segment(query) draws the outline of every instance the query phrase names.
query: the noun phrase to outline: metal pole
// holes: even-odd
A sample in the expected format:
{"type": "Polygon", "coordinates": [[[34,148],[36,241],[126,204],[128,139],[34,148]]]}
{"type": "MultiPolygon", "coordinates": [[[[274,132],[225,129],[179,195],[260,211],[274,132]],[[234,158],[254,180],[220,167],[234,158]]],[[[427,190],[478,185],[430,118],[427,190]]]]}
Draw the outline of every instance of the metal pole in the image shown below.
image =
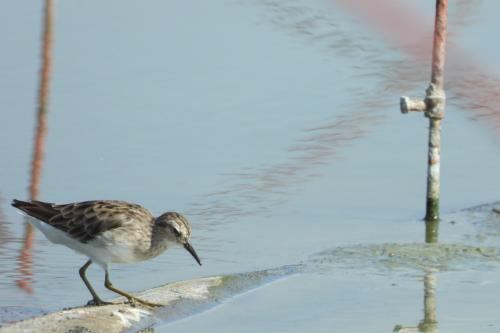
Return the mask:
{"type": "Polygon", "coordinates": [[[428,170],[427,185],[426,208],[426,221],[439,221],[440,179],[441,121],[444,117],[445,104],[444,81],[444,71],[445,55],[447,16],[448,0],[436,0],[436,11],[433,46],[431,83],[426,91],[426,96],[424,100],[417,100],[406,97],[401,97],[401,113],[407,113],[410,111],[417,111],[424,112],[425,116],[429,118],[428,170]]]}

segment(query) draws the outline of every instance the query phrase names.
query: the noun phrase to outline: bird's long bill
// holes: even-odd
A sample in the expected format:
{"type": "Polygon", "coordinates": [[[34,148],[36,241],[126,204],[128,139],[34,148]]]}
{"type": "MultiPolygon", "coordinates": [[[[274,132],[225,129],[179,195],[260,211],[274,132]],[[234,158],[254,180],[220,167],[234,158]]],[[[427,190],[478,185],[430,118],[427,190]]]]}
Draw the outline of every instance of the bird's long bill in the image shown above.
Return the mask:
{"type": "Polygon", "coordinates": [[[201,267],[201,261],[196,252],[189,242],[186,242],[184,245],[184,247],[194,258],[198,263],[201,267]]]}

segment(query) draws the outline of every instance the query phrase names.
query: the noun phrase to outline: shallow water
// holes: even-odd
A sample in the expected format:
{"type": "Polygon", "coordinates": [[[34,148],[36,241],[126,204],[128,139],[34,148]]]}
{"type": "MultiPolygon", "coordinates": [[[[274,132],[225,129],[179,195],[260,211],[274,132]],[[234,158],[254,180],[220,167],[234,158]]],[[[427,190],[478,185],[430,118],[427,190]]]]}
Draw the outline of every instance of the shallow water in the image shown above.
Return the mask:
{"type": "MultiPolygon", "coordinates": [[[[315,253],[342,246],[368,246],[387,243],[412,244],[424,241],[423,212],[425,189],[427,122],[421,115],[400,115],[399,95],[422,96],[429,79],[429,60],[401,44],[397,34],[382,31],[340,1],[219,0],[210,2],[150,1],[147,5],[126,1],[58,2],[56,10],[54,62],[49,111],[49,124],[40,200],[59,202],[104,198],[120,199],[141,203],[157,215],[169,209],[185,213],[194,226],[193,244],[205,263],[201,268],[182,250],[174,250],[150,262],[112,268],[113,283],[127,290],[142,290],[171,281],[204,276],[260,270],[304,261],[315,253]]],[[[0,99],[4,108],[0,123],[0,181],[0,306],[15,306],[48,311],[85,303],[90,296],[76,274],[85,259],[62,247],[51,245],[37,232],[30,265],[20,263],[24,219],[8,205],[12,198],[27,198],[38,77],[42,5],[15,3],[0,18],[3,47],[0,99]]],[[[329,331],[333,328],[346,332],[393,330],[394,325],[415,326],[422,318],[424,272],[398,274],[370,271],[363,264],[350,264],[353,269],[299,275],[237,297],[206,313],[156,327],[156,331],[195,331],[329,331]]],[[[468,207],[498,200],[499,181],[495,174],[500,164],[497,115],[492,104],[499,95],[493,86],[499,75],[497,43],[488,42],[500,24],[491,15],[500,9],[495,0],[483,1],[460,1],[450,4],[450,48],[447,71],[448,105],[443,128],[442,175],[442,211],[446,214],[468,207]]],[[[436,272],[439,332],[499,331],[494,297],[500,290],[497,265],[482,269],[463,261],[459,270],[436,272]]],[[[498,247],[496,225],[478,227],[471,216],[458,223],[442,222],[439,238],[443,243],[498,247]]],[[[423,31],[431,31],[433,5],[417,1],[405,1],[402,7],[415,8],[415,16],[406,20],[424,19],[423,31]]],[[[114,297],[100,288],[103,273],[97,268],[90,268],[90,278],[105,297],[114,297]]]]}

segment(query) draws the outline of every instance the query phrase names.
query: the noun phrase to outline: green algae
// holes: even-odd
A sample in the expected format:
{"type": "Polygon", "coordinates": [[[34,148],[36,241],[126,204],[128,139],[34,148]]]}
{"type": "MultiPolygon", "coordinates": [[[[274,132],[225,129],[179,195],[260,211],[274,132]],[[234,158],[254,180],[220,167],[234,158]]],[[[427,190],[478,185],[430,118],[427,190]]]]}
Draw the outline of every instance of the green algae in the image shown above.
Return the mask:
{"type": "Polygon", "coordinates": [[[405,244],[389,243],[391,244],[356,245],[325,250],[312,256],[308,262],[309,270],[314,271],[337,269],[363,271],[370,272],[374,270],[382,271],[407,269],[424,270],[432,269],[440,271],[474,267],[478,269],[492,265],[496,265],[500,260],[500,249],[493,247],[484,247],[461,244],[435,244],[415,243],[405,244]]]}

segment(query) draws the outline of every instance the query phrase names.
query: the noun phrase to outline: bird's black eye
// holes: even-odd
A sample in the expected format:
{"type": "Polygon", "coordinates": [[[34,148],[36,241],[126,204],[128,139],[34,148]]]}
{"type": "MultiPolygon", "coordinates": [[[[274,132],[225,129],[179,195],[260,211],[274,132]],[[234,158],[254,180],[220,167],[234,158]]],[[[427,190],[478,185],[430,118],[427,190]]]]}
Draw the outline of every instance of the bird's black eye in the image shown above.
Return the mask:
{"type": "Polygon", "coordinates": [[[172,229],[175,236],[177,237],[181,236],[181,232],[176,228],[174,226],[172,229]]]}

